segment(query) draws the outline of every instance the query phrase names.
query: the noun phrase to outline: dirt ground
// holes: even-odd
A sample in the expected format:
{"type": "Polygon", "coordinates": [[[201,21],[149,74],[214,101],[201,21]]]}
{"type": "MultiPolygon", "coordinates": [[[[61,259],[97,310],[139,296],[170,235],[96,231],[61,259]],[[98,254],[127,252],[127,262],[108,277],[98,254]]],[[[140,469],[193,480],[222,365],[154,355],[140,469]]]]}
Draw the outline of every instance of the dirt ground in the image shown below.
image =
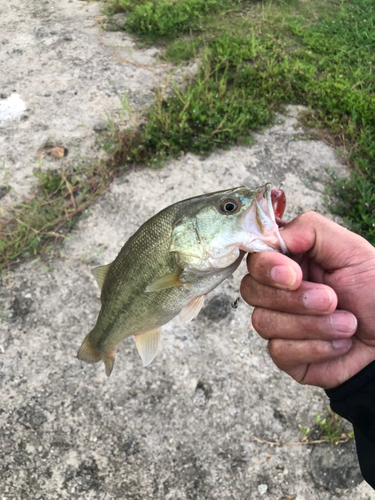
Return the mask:
{"type": "MultiPolygon", "coordinates": [[[[271,127],[255,135],[254,147],[237,147],[202,158],[189,154],[158,169],[131,168],[114,182],[110,190],[87,211],[51,260],[30,261],[14,266],[1,282],[0,365],[1,400],[0,411],[0,488],[2,500],[36,499],[111,499],[282,500],[374,500],[374,491],[360,478],[353,440],[339,446],[319,445],[268,446],[265,442],[294,443],[301,439],[300,425],[313,428],[317,413],[325,413],[329,402],[321,389],[298,385],[272,365],[264,342],[251,327],[251,308],[241,301],[237,310],[231,308],[246,268],[243,263],[235,275],[213,291],[198,318],[185,327],[173,322],[164,329],[162,350],[149,368],[143,368],[132,339],[127,339],[120,348],[112,377],[106,378],[102,365],[84,365],[74,358],[83,338],[94,325],[99,308],[99,290],[90,272],[91,267],[110,262],[139,225],[165,206],[190,196],[244,184],[285,183],[289,219],[310,208],[330,217],[324,202],[324,183],[326,166],[345,176],[347,167],[324,142],[305,139],[306,134],[298,122],[299,109],[291,106],[271,127]]],[[[0,156],[3,166],[2,184],[9,182],[18,198],[30,192],[36,169],[86,162],[99,155],[98,134],[105,125],[107,115],[118,121],[121,111],[120,99],[127,93],[132,109],[140,109],[151,102],[156,88],[174,68],[158,63],[155,50],[139,51],[128,34],[101,30],[103,20],[99,5],[78,0],[40,0],[1,2],[0,57],[0,156]],[[50,144],[67,148],[69,154],[60,161],[40,152],[50,144]]]]}

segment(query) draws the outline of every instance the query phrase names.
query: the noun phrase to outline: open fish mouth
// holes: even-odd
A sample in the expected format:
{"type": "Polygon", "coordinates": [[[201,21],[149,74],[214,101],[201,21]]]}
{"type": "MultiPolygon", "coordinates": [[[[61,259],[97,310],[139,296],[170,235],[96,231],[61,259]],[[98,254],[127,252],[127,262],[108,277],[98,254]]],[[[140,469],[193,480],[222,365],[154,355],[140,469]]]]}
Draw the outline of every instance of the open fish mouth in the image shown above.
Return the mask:
{"type": "Polygon", "coordinates": [[[284,191],[280,188],[273,188],[270,193],[271,201],[273,208],[275,216],[275,221],[279,228],[283,227],[288,223],[281,219],[285,210],[286,204],[286,197],[284,191]]]}
{"type": "Polygon", "coordinates": [[[286,204],[286,197],[284,191],[279,188],[272,188],[270,183],[259,188],[250,207],[245,211],[243,219],[243,225],[248,237],[246,242],[239,248],[250,252],[268,250],[277,250],[286,253],[287,249],[280,235],[280,230],[287,224],[282,218],[286,204]]]}

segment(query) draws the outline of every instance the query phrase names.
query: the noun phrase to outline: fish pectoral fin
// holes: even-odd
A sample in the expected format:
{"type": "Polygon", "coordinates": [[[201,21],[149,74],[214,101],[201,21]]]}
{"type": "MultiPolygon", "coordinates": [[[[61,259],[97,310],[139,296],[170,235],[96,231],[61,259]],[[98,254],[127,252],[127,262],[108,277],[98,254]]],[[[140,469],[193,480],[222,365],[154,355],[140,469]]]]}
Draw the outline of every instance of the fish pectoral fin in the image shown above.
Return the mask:
{"type": "Polygon", "coordinates": [[[145,290],[147,292],[153,292],[162,290],[167,289],[173,287],[185,285],[191,286],[191,283],[181,281],[180,278],[182,272],[180,270],[166,275],[159,278],[147,286],[145,290]]]}
{"type": "Polygon", "coordinates": [[[96,347],[92,345],[88,334],[84,340],[77,354],[77,358],[88,363],[95,363],[101,360],[104,362],[107,378],[111,375],[113,368],[115,359],[116,347],[107,352],[103,352],[96,347]]]}
{"type": "Polygon", "coordinates": [[[207,295],[205,294],[196,297],[189,302],[189,303],[184,306],[179,315],[180,322],[185,324],[189,322],[195,318],[198,314],[203,306],[205,299],[207,295]]]}
{"type": "Polygon", "coordinates": [[[91,270],[91,272],[93,275],[98,284],[100,289],[102,289],[106,276],[110,268],[112,263],[105,265],[96,267],[91,270]]]}
{"type": "Polygon", "coordinates": [[[150,330],[141,334],[135,335],[134,336],[135,341],[138,352],[143,362],[143,366],[147,366],[153,361],[157,354],[158,350],[159,342],[161,334],[161,328],[155,328],[157,329],[150,330]]]}

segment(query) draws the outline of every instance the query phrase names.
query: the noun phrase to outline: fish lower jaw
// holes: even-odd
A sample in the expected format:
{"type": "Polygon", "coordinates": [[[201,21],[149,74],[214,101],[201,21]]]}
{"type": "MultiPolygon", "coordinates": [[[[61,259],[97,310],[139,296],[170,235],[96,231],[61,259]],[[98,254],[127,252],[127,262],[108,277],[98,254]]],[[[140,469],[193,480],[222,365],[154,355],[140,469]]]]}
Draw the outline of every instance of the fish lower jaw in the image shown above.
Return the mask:
{"type": "Polygon", "coordinates": [[[285,244],[282,239],[280,235],[277,230],[277,234],[275,233],[267,237],[263,235],[256,236],[243,243],[239,248],[244,251],[248,253],[252,253],[266,251],[278,251],[285,254],[287,250],[285,244]]]}

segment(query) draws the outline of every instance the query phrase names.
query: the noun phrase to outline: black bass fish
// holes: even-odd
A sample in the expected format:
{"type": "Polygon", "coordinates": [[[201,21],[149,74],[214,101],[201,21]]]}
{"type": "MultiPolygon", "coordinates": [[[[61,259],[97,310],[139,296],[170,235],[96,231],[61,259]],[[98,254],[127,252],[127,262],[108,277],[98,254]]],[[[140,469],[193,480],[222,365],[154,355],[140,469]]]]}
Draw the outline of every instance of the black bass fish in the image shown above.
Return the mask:
{"type": "Polygon", "coordinates": [[[254,189],[244,186],[199,196],[178,202],[164,209],[143,224],[125,244],[116,258],[112,263],[95,268],[92,272],[101,290],[101,308],[95,327],[85,338],[77,354],[78,359],[91,363],[103,360],[108,377],[112,373],[117,345],[125,338],[134,335],[136,346],[145,367],[156,357],[162,327],[179,314],[182,322],[189,322],[198,314],[203,305],[206,295],[237,269],[245,252],[258,252],[268,250],[287,252],[279,231],[283,223],[281,219],[285,206],[285,193],[279,189],[271,189],[270,183],[254,189]]]}

